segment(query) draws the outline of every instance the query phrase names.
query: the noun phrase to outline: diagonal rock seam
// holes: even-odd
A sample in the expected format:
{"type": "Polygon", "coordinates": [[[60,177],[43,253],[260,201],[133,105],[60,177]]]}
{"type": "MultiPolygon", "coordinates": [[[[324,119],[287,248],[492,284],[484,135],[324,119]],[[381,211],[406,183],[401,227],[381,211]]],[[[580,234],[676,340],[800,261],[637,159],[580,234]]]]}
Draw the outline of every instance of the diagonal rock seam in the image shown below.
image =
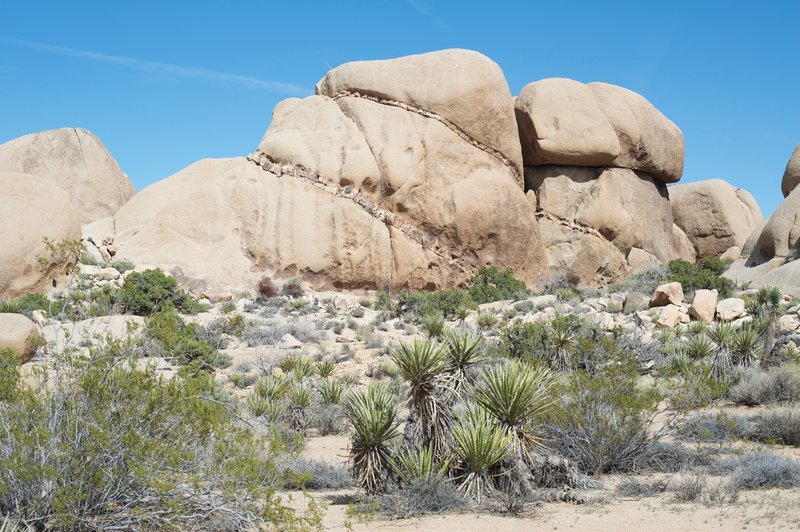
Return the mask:
{"type": "Polygon", "coordinates": [[[415,225],[406,221],[399,221],[394,213],[381,208],[365,196],[356,192],[352,186],[340,186],[316,172],[297,165],[288,165],[273,163],[266,155],[259,153],[248,154],[247,159],[264,170],[273,174],[278,177],[289,176],[307,181],[318,189],[338,198],[347,199],[357,204],[366,212],[374,218],[389,226],[393,227],[418,244],[424,249],[444,260],[449,264],[456,267],[463,273],[467,273],[472,269],[463,265],[460,258],[454,258],[454,248],[442,245],[437,238],[426,240],[426,232],[415,225]]]}
{"type": "Polygon", "coordinates": [[[537,211],[535,214],[537,221],[543,218],[554,223],[585,234],[600,238],[613,244],[597,230],[591,227],[572,220],[572,221],[559,217],[552,213],[544,211],[537,211]]]}
{"type": "Polygon", "coordinates": [[[400,101],[382,98],[374,95],[367,94],[360,92],[346,91],[342,91],[331,97],[334,101],[344,98],[349,97],[365,99],[380,104],[399,108],[439,122],[452,131],[466,142],[493,157],[507,167],[516,181],[521,184],[522,179],[512,162],[502,153],[474,138],[450,121],[440,115],[400,101]]]}

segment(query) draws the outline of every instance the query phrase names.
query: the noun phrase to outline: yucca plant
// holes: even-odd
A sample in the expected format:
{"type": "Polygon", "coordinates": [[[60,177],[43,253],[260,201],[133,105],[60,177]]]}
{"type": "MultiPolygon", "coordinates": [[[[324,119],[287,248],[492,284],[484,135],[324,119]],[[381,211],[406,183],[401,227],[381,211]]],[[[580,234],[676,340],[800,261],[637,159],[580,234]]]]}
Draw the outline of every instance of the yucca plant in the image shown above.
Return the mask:
{"type": "Polygon", "coordinates": [[[459,485],[459,491],[468,497],[476,499],[479,504],[486,491],[492,491],[494,479],[502,474],[501,463],[509,453],[512,438],[496,421],[493,415],[476,405],[470,405],[458,419],[453,428],[455,462],[454,467],[456,481],[459,485]]]}
{"type": "Polygon", "coordinates": [[[429,338],[441,338],[445,329],[445,320],[441,313],[429,313],[422,316],[422,328],[423,330],[429,338]]]}
{"type": "Polygon", "coordinates": [[[498,318],[493,314],[487,312],[485,313],[479,313],[477,317],[477,324],[479,328],[485,330],[490,329],[496,326],[498,322],[498,318]]]}
{"type": "Polygon", "coordinates": [[[332,405],[339,404],[343,393],[345,389],[345,386],[339,382],[330,378],[321,381],[320,386],[320,392],[323,403],[327,405],[332,405]]]}
{"type": "Polygon", "coordinates": [[[300,357],[296,359],[291,372],[295,379],[299,381],[304,378],[313,376],[316,371],[315,365],[311,359],[307,357],[300,357]]]}
{"type": "Polygon", "coordinates": [[[688,326],[688,331],[692,334],[690,335],[696,336],[704,334],[708,330],[708,326],[705,322],[697,320],[699,321],[692,321],[688,326]]]}
{"type": "Polygon", "coordinates": [[[335,362],[330,358],[326,358],[316,363],[316,373],[322,378],[326,378],[332,376],[335,371],[335,362]]]}
{"type": "Polygon", "coordinates": [[[669,328],[663,328],[656,331],[654,336],[660,343],[666,347],[676,340],[676,334],[674,330],[669,328]]]}
{"type": "Polygon", "coordinates": [[[343,402],[344,413],[353,428],[350,448],[351,472],[354,479],[369,495],[374,494],[385,490],[392,471],[393,450],[392,443],[400,434],[398,427],[397,410],[394,397],[380,383],[374,383],[366,389],[357,390],[348,395],[343,402]]]}
{"type": "Polygon", "coordinates": [[[292,423],[293,428],[305,434],[310,424],[310,419],[308,414],[309,408],[315,403],[315,397],[313,389],[307,384],[300,382],[295,382],[290,386],[287,398],[288,400],[292,423]]]}
{"type": "Polygon", "coordinates": [[[264,418],[268,420],[273,421],[282,414],[283,408],[279,402],[254,394],[249,395],[245,401],[245,405],[248,412],[253,418],[264,418]]]}
{"type": "Polygon", "coordinates": [[[553,405],[551,390],[555,380],[554,374],[547,367],[536,367],[514,361],[485,370],[472,395],[475,401],[492,416],[499,425],[511,438],[513,450],[524,457],[535,446],[540,445],[539,439],[530,429],[530,422],[544,413],[553,405]]]}
{"type": "Polygon", "coordinates": [[[712,340],[706,334],[698,334],[690,338],[683,344],[687,355],[695,359],[703,360],[712,356],[715,350],[712,340]]]}
{"type": "Polygon", "coordinates": [[[431,446],[422,446],[399,451],[393,459],[392,464],[394,473],[401,482],[408,484],[418,481],[427,481],[439,477],[443,477],[449,468],[450,458],[439,459],[431,446]]]}
{"type": "Polygon", "coordinates": [[[240,371],[234,371],[228,374],[228,379],[231,383],[231,384],[237,388],[242,388],[247,379],[247,375],[240,371]]]}
{"type": "Polygon", "coordinates": [[[749,367],[757,365],[763,352],[763,345],[760,340],[758,332],[754,328],[748,327],[743,327],[735,336],[732,341],[731,347],[731,351],[737,364],[743,367],[749,367]]]}
{"type": "Polygon", "coordinates": [[[447,362],[447,370],[452,376],[452,387],[454,392],[458,393],[462,387],[468,380],[468,374],[469,370],[486,360],[486,354],[483,336],[465,331],[463,332],[452,330],[445,333],[445,351],[447,362]]]}
{"type": "Polygon", "coordinates": [[[572,353],[576,345],[576,340],[575,336],[568,326],[560,323],[553,323],[546,328],[546,339],[551,355],[551,366],[558,371],[569,371],[572,367],[572,353]]]}
{"type": "Polygon", "coordinates": [[[736,334],[736,330],[732,324],[724,322],[717,322],[709,329],[707,333],[710,339],[714,342],[715,346],[714,355],[712,359],[710,375],[713,379],[719,382],[729,379],[732,373],[733,366],[733,362],[731,354],[731,346],[736,334]]]}
{"type": "Polygon", "coordinates": [[[451,379],[447,373],[448,363],[443,347],[429,339],[421,340],[416,339],[411,343],[401,342],[392,349],[390,355],[397,367],[401,378],[408,384],[407,397],[407,405],[410,411],[409,425],[414,444],[423,446],[432,445],[438,456],[444,453],[449,446],[450,428],[452,421],[451,405],[447,397],[452,394],[451,379]]]}
{"type": "Polygon", "coordinates": [[[269,375],[257,381],[254,387],[254,394],[267,399],[274,400],[280,399],[285,393],[288,388],[288,381],[283,377],[278,377],[269,375]]]}

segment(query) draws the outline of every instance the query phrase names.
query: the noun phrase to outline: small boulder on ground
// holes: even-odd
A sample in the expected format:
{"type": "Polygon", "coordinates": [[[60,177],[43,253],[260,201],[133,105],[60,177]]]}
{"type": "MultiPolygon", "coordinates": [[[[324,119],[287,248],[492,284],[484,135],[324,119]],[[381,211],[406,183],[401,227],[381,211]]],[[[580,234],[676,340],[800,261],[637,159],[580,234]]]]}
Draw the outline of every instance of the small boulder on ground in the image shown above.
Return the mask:
{"type": "Polygon", "coordinates": [[[681,306],[672,304],[665,305],[660,312],[657,322],[656,322],[658,326],[668,328],[673,328],[680,323],[689,323],[689,317],[681,306]]]}
{"type": "Polygon", "coordinates": [[[732,321],[746,315],[745,303],[742,299],[735,297],[724,299],[718,302],[716,308],[717,318],[724,321],[732,321]]]}
{"type": "Polygon", "coordinates": [[[27,362],[35,355],[34,343],[39,334],[36,324],[24,315],[9,313],[0,313],[0,350],[9,349],[17,355],[21,363],[27,362]]]}
{"type": "Polygon", "coordinates": [[[650,307],[658,307],[670,304],[676,305],[680,305],[684,299],[684,295],[681,283],[677,282],[672,282],[670,283],[663,284],[657,287],[650,301],[650,307]]]}
{"type": "Polygon", "coordinates": [[[708,323],[712,323],[714,319],[716,309],[718,294],[717,290],[698,289],[695,293],[692,305],[689,311],[689,315],[694,318],[708,323]]]}

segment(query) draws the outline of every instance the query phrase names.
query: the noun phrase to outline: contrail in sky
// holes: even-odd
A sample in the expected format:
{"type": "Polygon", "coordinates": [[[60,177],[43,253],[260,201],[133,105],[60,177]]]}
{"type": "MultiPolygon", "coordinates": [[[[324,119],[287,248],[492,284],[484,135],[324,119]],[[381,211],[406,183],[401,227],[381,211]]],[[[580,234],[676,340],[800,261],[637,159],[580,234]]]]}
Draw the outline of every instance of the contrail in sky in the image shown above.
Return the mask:
{"type": "Polygon", "coordinates": [[[85,50],[30,41],[16,39],[0,36],[0,41],[53,54],[119,65],[144,72],[165,74],[179,77],[201,79],[226,83],[235,83],[253,89],[264,90],[289,94],[302,95],[310,93],[308,89],[289,83],[265,80],[202,68],[190,67],[101,53],[85,50]]]}

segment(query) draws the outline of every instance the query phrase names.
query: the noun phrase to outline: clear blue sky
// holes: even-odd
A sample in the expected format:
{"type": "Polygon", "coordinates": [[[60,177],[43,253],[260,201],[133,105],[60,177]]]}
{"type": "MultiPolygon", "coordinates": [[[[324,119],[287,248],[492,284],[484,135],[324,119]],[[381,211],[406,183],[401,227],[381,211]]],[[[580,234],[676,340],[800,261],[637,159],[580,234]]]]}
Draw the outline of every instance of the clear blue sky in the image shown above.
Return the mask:
{"type": "Polygon", "coordinates": [[[331,67],[348,61],[387,58],[452,47],[470,48],[488,55],[503,68],[513,94],[530,81],[553,76],[619,84],[641,93],[683,129],[687,148],[684,182],[719,177],[753,192],[767,216],[781,201],[780,182],[787,160],[800,138],[800,2],[681,1],[659,2],[510,2],[409,0],[394,2],[349,2],[143,1],[17,2],[2,0],[0,19],[0,143],[29,132],[62,127],[84,127],[100,137],[139,190],[201,158],[242,155],[253,151],[268,126],[273,105],[285,97],[312,94],[314,83],[331,67]]]}

